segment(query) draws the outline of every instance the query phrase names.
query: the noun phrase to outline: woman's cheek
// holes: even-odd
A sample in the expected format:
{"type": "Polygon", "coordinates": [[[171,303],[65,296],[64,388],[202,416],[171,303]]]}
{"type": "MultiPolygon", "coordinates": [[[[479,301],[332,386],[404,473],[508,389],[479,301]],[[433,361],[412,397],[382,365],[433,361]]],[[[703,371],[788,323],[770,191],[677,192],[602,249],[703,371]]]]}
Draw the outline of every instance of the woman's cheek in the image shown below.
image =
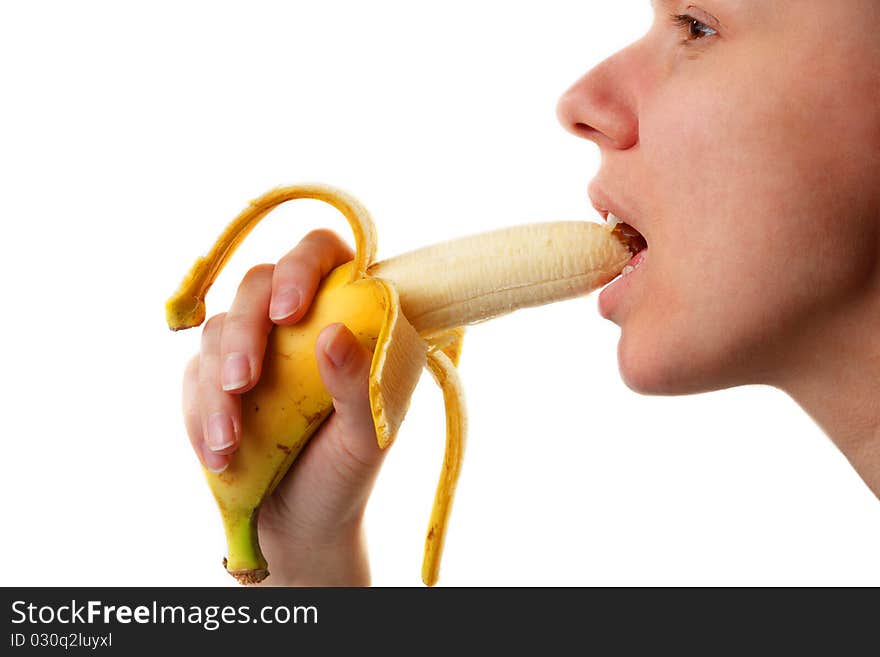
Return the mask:
{"type": "Polygon", "coordinates": [[[866,221],[875,185],[865,184],[865,157],[853,158],[860,146],[831,112],[803,112],[803,107],[835,107],[806,81],[779,66],[759,78],[736,72],[736,62],[712,80],[691,80],[682,85],[669,84],[643,105],[640,126],[642,189],[646,199],[645,231],[649,236],[650,268],[645,271],[643,294],[634,299],[623,320],[618,360],[622,377],[630,389],[647,394],[683,394],[763,381],[774,359],[803,327],[831,316],[869,280],[878,258],[876,217],[866,221]]]}
{"type": "Polygon", "coordinates": [[[687,113],[695,119],[671,123],[658,129],[664,137],[648,142],[654,147],[647,153],[657,214],[647,219],[646,232],[652,233],[650,271],[646,271],[646,285],[649,289],[624,326],[620,357],[622,369],[627,369],[634,385],[663,393],[719,386],[743,377],[740,354],[749,353],[754,344],[770,340],[768,319],[784,302],[793,278],[779,271],[790,257],[785,236],[794,231],[798,218],[786,199],[799,194],[790,187],[793,173],[780,164],[778,145],[754,135],[748,117],[730,118],[727,107],[718,107],[707,101],[687,113]],[[727,131],[715,130],[714,125],[728,125],[727,131]]]}
{"type": "MultiPolygon", "coordinates": [[[[622,379],[632,390],[645,394],[688,394],[765,381],[772,365],[803,328],[833,315],[860,286],[859,258],[846,259],[857,235],[829,230],[830,218],[814,215],[797,235],[786,237],[778,222],[761,219],[775,214],[757,202],[742,204],[743,215],[721,216],[716,230],[707,223],[694,226],[678,240],[664,234],[650,252],[640,290],[635,290],[621,325],[618,359],[622,379]]],[[[806,206],[788,209],[793,212],[818,212],[806,206]]],[[[793,223],[785,229],[798,230],[793,223]]]]}

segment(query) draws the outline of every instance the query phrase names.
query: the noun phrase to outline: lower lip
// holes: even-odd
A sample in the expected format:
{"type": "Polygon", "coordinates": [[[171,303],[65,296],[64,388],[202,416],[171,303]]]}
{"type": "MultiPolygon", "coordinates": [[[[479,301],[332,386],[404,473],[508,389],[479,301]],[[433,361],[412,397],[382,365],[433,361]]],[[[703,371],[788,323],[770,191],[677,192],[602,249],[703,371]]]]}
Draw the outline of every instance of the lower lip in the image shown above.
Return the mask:
{"type": "Polygon", "coordinates": [[[605,287],[599,295],[598,304],[600,315],[606,319],[611,319],[622,298],[626,295],[628,290],[632,287],[633,279],[637,278],[645,266],[644,262],[648,253],[648,249],[644,249],[634,256],[626,265],[633,266],[640,264],[639,268],[631,272],[625,276],[620,276],[605,287]]]}

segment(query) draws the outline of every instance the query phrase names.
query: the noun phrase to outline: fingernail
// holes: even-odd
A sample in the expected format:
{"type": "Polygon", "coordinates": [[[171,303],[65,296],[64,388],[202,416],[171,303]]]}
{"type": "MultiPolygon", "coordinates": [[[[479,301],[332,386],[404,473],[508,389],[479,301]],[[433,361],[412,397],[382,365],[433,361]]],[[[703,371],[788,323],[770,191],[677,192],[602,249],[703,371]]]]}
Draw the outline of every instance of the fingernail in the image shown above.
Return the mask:
{"type": "Polygon", "coordinates": [[[324,350],[325,353],[337,369],[344,367],[351,357],[354,350],[354,341],[351,340],[342,323],[334,324],[335,328],[334,333],[325,345],[324,350]]]}
{"type": "Polygon", "coordinates": [[[208,418],[208,422],[206,440],[209,449],[213,451],[221,451],[231,446],[235,441],[233,424],[230,417],[223,413],[215,413],[208,418]]]}
{"type": "Polygon", "coordinates": [[[296,312],[300,305],[301,301],[301,294],[297,288],[290,287],[280,290],[277,294],[273,295],[270,307],[269,314],[271,321],[277,321],[282,320],[290,316],[296,312]]]}
{"type": "Polygon", "coordinates": [[[207,469],[214,473],[219,473],[224,471],[229,465],[229,460],[226,456],[215,454],[205,445],[203,445],[202,453],[205,466],[207,469]]]}
{"type": "Polygon", "coordinates": [[[247,357],[239,353],[232,353],[227,356],[224,362],[222,373],[222,384],[223,390],[227,391],[236,390],[246,386],[250,380],[250,365],[247,357]]]}

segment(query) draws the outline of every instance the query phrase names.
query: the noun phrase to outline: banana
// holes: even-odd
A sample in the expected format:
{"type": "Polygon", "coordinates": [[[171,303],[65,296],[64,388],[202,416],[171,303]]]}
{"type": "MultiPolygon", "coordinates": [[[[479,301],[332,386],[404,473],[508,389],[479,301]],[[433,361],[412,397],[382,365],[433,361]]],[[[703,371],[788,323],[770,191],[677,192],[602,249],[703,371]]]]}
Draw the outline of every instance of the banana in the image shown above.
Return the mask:
{"type": "Polygon", "coordinates": [[[251,229],[276,206],[292,199],[309,198],[331,203],[350,222],[357,250],[353,260],[334,269],[323,281],[307,314],[292,327],[275,326],[269,335],[260,383],[242,397],[241,443],[223,473],[203,471],[223,517],[228,553],[223,563],[228,572],[243,584],[257,583],[268,576],[268,565],[258,543],[257,515],[260,504],[277,486],[314,432],[332,412],[332,401],[322,384],[313,352],[318,333],[328,324],[342,321],[373,354],[368,394],[378,443],[384,449],[394,441],[423,368],[427,368],[443,391],[447,430],[445,455],[425,542],[422,579],[430,587],[437,582],[446,529],[462,461],[467,423],[462,388],[457,372],[465,326],[520,309],[585,295],[616,277],[640,246],[618,229],[589,222],[554,222],[517,226],[448,241],[375,263],[376,229],[366,209],[351,195],[320,183],[280,187],[254,200],[225,230],[207,255],[197,260],[166,305],[166,321],[172,330],[188,329],[205,321],[205,295],[226,262],[251,229]]]}

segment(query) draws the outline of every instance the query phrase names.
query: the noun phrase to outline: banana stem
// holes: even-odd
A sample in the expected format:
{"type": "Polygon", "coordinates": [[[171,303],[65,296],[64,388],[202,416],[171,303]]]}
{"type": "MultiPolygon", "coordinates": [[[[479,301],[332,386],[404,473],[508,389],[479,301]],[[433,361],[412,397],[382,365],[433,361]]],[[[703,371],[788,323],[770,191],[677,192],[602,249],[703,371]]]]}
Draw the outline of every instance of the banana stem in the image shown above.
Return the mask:
{"type": "Polygon", "coordinates": [[[255,509],[248,515],[243,514],[230,516],[224,515],[224,525],[227,541],[228,555],[223,561],[224,568],[242,584],[254,584],[260,582],[268,576],[268,564],[260,549],[257,528],[257,517],[258,513],[255,509]]]}

